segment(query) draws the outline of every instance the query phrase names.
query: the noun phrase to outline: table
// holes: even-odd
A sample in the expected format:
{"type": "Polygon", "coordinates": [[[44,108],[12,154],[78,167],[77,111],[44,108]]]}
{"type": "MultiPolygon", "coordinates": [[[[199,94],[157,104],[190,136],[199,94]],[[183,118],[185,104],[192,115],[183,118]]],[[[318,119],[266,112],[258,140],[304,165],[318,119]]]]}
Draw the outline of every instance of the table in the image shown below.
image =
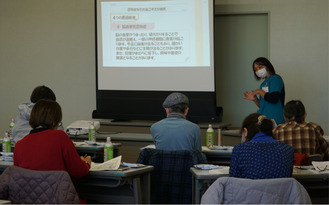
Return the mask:
{"type": "Polygon", "coordinates": [[[153,166],[144,166],[146,167],[135,168],[131,168],[127,170],[119,171],[92,171],[86,176],[82,178],[78,179],[74,179],[74,183],[78,192],[80,197],[87,199],[87,203],[119,203],[130,204],[135,203],[142,204],[140,203],[150,204],[150,173],[153,169],[153,166]]]}
{"type": "MultiPolygon", "coordinates": [[[[299,169],[295,167],[293,171],[293,177],[301,183],[309,193],[313,203],[319,203],[324,202],[328,203],[328,195],[324,196],[318,201],[317,197],[319,197],[316,193],[322,193],[320,194],[328,193],[329,186],[328,182],[329,178],[329,173],[324,173],[318,172],[314,170],[307,170],[299,169]]],[[[221,177],[225,177],[229,176],[229,168],[228,166],[222,169],[210,170],[203,170],[195,168],[194,167],[190,168],[192,175],[192,203],[196,204],[200,203],[202,195],[206,190],[217,178],[221,177]]]]}
{"type": "MultiPolygon", "coordinates": [[[[221,165],[229,165],[230,163],[232,152],[232,150],[212,150],[210,149],[206,146],[202,146],[202,152],[206,155],[208,163],[210,164],[221,165]]],[[[140,150],[147,148],[155,149],[155,145],[153,144],[151,144],[144,147],[140,148],[140,150]]]]}
{"type": "MultiPolygon", "coordinates": [[[[77,151],[80,156],[84,156],[86,153],[89,157],[90,155],[93,162],[98,162],[100,163],[104,161],[104,146],[93,145],[89,145],[83,142],[75,141],[73,142],[77,151]]],[[[121,143],[112,143],[114,148],[114,157],[120,156],[119,155],[119,148],[121,145],[121,143]]],[[[12,145],[11,150],[13,152],[14,152],[15,146],[12,145]]],[[[0,151],[2,151],[2,146],[0,146],[0,151]]]]}
{"type": "Polygon", "coordinates": [[[208,163],[210,164],[221,165],[230,165],[231,158],[232,154],[232,150],[212,150],[210,149],[206,146],[202,146],[202,152],[206,155],[208,163]]]}
{"type": "MultiPolygon", "coordinates": [[[[113,143],[121,143],[120,150],[120,152],[122,156],[122,161],[132,163],[136,163],[139,155],[139,149],[152,143],[153,143],[153,139],[151,135],[152,134],[138,133],[109,133],[106,132],[102,133],[97,133],[96,137],[97,141],[101,141],[105,142],[107,137],[111,137],[112,144],[113,143]]],[[[86,140],[88,139],[88,135],[69,135],[70,138],[75,141],[81,141],[86,140]]]]}
{"type": "Polygon", "coordinates": [[[0,160],[0,174],[8,167],[13,165],[13,162],[9,162],[0,160]]]}
{"type": "MultiPolygon", "coordinates": [[[[135,168],[131,168],[126,170],[118,171],[90,171],[88,175],[82,178],[78,179],[73,179],[76,189],[79,194],[79,196],[86,199],[88,203],[121,203],[130,204],[135,203],[142,204],[140,203],[150,204],[150,172],[154,169],[153,166],[144,166],[146,167],[135,168]]],[[[0,161],[0,174],[9,166],[13,165],[13,162],[0,161]]]]}
{"type": "MultiPolygon", "coordinates": [[[[151,134],[135,133],[97,133],[96,138],[97,141],[106,141],[107,137],[111,137],[111,141],[134,141],[149,142],[153,142],[153,139],[151,134]]],[[[69,135],[70,138],[75,141],[82,140],[87,140],[89,139],[88,135],[69,135]]]]}

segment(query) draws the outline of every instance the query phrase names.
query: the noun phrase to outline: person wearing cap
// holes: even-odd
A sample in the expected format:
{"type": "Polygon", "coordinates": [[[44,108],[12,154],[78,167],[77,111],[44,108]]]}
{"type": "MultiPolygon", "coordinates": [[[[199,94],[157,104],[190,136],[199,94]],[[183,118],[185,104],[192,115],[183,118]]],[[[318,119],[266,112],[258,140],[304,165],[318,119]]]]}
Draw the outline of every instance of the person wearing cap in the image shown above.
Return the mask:
{"type": "Polygon", "coordinates": [[[158,149],[171,151],[176,150],[197,150],[201,151],[201,131],[198,125],[185,119],[188,113],[189,107],[189,100],[187,96],[181,93],[175,92],[168,95],[163,103],[163,107],[166,111],[167,117],[155,123],[151,127],[151,133],[157,150],[158,149]]]}

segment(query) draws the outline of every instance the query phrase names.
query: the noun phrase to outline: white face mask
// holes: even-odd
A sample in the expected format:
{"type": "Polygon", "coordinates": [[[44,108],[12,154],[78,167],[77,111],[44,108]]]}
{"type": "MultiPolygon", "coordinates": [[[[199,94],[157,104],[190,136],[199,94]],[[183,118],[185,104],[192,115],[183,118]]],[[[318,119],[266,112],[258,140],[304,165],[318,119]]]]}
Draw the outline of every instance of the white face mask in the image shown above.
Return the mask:
{"type": "Polygon", "coordinates": [[[256,70],[256,75],[260,78],[266,78],[268,74],[268,73],[265,67],[261,69],[257,71],[256,70]]]}

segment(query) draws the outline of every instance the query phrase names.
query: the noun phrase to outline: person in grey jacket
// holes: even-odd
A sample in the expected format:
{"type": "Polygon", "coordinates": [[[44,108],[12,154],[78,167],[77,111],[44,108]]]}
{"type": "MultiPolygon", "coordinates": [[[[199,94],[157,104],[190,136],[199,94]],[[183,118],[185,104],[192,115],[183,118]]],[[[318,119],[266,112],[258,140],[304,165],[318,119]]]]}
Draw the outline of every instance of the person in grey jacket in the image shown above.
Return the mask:
{"type": "Polygon", "coordinates": [[[33,91],[30,97],[31,102],[25,103],[23,103],[18,106],[19,114],[16,118],[14,127],[11,134],[12,139],[12,143],[15,144],[25,136],[29,134],[32,128],[29,124],[30,114],[33,107],[36,102],[41,99],[47,99],[51,100],[56,101],[56,97],[53,91],[49,88],[43,85],[41,86],[37,86],[33,91]]]}

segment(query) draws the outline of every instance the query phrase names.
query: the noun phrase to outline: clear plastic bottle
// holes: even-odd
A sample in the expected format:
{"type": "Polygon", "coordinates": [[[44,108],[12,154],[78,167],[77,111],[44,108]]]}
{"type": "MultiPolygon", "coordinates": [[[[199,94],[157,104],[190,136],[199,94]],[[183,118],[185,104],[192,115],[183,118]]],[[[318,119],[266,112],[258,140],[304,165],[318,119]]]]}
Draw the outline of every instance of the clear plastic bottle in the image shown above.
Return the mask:
{"type": "Polygon", "coordinates": [[[96,130],[94,125],[93,122],[91,122],[89,128],[89,141],[94,142],[96,142],[96,130]]]}
{"type": "Polygon", "coordinates": [[[12,135],[12,131],[15,125],[15,123],[14,119],[12,119],[10,124],[9,127],[9,133],[8,134],[10,138],[12,135]]]}
{"type": "Polygon", "coordinates": [[[222,131],[219,127],[218,132],[218,146],[222,146],[222,131]]]}
{"type": "Polygon", "coordinates": [[[2,152],[9,153],[7,152],[11,152],[11,142],[7,132],[5,132],[5,136],[2,142],[2,152]]]}
{"type": "Polygon", "coordinates": [[[104,162],[109,160],[113,159],[114,155],[113,157],[114,153],[114,148],[110,137],[107,137],[107,140],[104,147],[104,162]]]}
{"type": "Polygon", "coordinates": [[[211,124],[210,123],[206,132],[206,143],[207,147],[212,147],[214,144],[214,140],[215,134],[211,124]]]}

